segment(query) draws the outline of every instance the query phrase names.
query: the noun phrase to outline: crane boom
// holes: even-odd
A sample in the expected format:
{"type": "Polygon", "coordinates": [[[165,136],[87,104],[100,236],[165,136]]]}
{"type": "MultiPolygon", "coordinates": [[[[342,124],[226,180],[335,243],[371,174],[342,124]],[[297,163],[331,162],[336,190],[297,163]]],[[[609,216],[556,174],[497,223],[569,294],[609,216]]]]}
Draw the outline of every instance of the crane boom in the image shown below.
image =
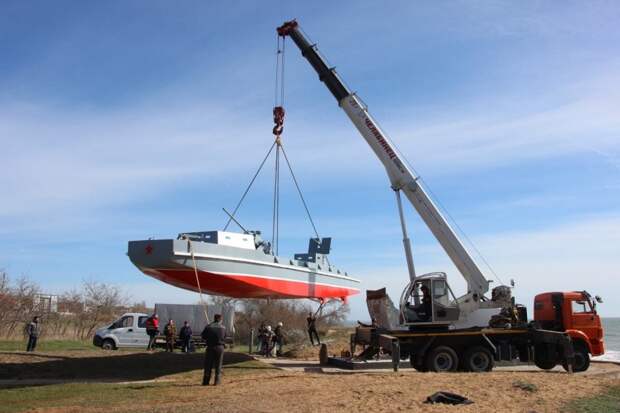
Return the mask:
{"type": "Polygon", "coordinates": [[[396,191],[402,191],[415,209],[466,281],[468,285],[468,296],[472,296],[476,302],[489,290],[489,283],[458,237],[445,218],[431,199],[414,174],[407,166],[395,147],[370,114],[366,106],[356,94],[351,92],[347,86],[340,79],[334,68],[330,68],[319,53],[315,45],[310,43],[300,29],[297,22],[293,20],[285,23],[277,29],[279,36],[290,36],[301,51],[302,55],[306,58],[318,74],[320,80],[324,83],[376,155],[382,163],[385,168],[392,187],[396,191]]]}

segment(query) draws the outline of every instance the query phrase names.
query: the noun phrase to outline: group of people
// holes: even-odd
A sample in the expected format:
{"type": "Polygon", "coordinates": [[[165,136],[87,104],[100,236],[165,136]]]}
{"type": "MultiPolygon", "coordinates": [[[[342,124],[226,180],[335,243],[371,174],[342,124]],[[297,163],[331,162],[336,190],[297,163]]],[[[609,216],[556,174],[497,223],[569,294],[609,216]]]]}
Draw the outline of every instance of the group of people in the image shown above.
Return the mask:
{"type": "Polygon", "coordinates": [[[257,352],[266,357],[276,357],[281,355],[284,342],[284,338],[283,323],[279,321],[274,330],[270,325],[266,325],[263,321],[258,330],[257,352]]]}
{"type": "MultiPolygon", "coordinates": [[[[221,373],[223,362],[225,344],[226,330],[222,323],[222,318],[221,314],[216,314],[212,323],[208,324],[201,333],[201,337],[206,343],[206,349],[204,366],[203,385],[208,385],[215,370],[213,385],[221,384],[221,373]]],[[[282,350],[284,343],[284,336],[283,323],[279,322],[274,329],[263,323],[259,330],[259,341],[257,350],[262,354],[268,357],[274,357],[282,354],[282,350]]],[[[25,327],[28,338],[27,351],[34,351],[41,331],[39,323],[39,318],[35,316],[31,322],[25,327]]],[[[146,321],[146,329],[149,339],[147,350],[153,351],[156,337],[159,333],[159,319],[157,314],[153,314],[146,321]]],[[[163,331],[166,341],[166,351],[173,352],[177,335],[176,327],[173,320],[169,320],[163,331]]],[[[183,352],[191,352],[191,339],[193,332],[187,320],[180,330],[178,336],[182,344],[183,352]]],[[[318,345],[320,340],[316,326],[316,317],[310,312],[307,318],[307,327],[310,340],[313,346],[315,338],[318,345]]]]}
{"type": "MultiPolygon", "coordinates": [[[[270,325],[266,325],[263,321],[258,330],[256,349],[258,353],[266,357],[276,357],[282,355],[282,351],[285,339],[282,321],[278,323],[274,330],[270,325]]],[[[315,316],[311,311],[306,319],[308,336],[312,345],[320,345],[321,343],[316,324],[317,320],[316,314],[315,316]]]]}
{"type": "MultiPolygon", "coordinates": [[[[146,320],[146,331],[149,337],[149,342],[147,346],[147,351],[151,351],[154,350],[155,339],[159,332],[159,319],[157,314],[154,314],[146,320]]],[[[167,324],[165,324],[163,332],[166,342],[166,352],[173,352],[175,346],[177,335],[176,325],[175,325],[174,320],[169,320],[167,324]]],[[[178,337],[181,343],[182,351],[186,353],[192,351],[191,343],[191,339],[193,332],[188,321],[185,321],[179,332],[178,337]]]]}

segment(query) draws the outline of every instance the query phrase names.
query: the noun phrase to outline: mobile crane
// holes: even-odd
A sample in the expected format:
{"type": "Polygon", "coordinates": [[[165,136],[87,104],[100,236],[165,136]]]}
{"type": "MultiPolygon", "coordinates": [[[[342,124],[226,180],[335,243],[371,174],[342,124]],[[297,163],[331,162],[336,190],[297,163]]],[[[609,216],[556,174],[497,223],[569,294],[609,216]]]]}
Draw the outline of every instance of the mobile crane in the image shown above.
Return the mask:
{"type": "MultiPolygon", "coordinates": [[[[307,39],[296,21],[292,19],[276,29],[281,38],[290,37],[310,64],[384,166],[396,197],[409,276],[409,281],[400,298],[397,323],[380,310],[381,321],[374,318],[372,325],[358,327],[351,338],[351,353],[355,352],[356,345],[364,345],[363,357],[375,354],[382,349],[392,354],[395,371],[401,358],[409,357],[413,367],[422,371],[491,371],[496,360],[534,361],[539,368],[548,369],[561,362],[567,371],[583,371],[589,367],[589,354],[600,355],[603,351],[603,335],[600,319],[595,310],[595,303],[586,292],[570,294],[555,293],[551,310],[542,311],[544,304],[542,298],[536,302],[536,314],[545,315],[547,326],[555,319],[554,327],[544,331],[538,324],[527,323],[526,307],[516,305],[509,286],[494,287],[491,298],[486,297],[490,284],[457,235],[430,197],[402,156],[371,115],[363,101],[344,84],[333,67],[329,67],[314,45],[307,39]],[[417,276],[415,270],[401,199],[402,191],[467,282],[467,293],[455,298],[445,273],[438,272],[417,276]],[[569,312],[557,309],[559,296],[564,297],[562,308],[570,308],[572,300],[590,308],[588,329],[570,329],[570,319],[583,320],[569,312]]],[[[367,291],[367,300],[372,317],[371,301],[378,299],[385,306],[387,296],[382,292],[367,291]]]]}
{"type": "Polygon", "coordinates": [[[315,46],[311,44],[301,31],[296,21],[289,21],[277,29],[280,36],[289,36],[299,48],[302,54],[311,64],[334,97],[384,166],[396,197],[403,236],[403,241],[410,281],[401,296],[400,311],[404,324],[412,326],[432,326],[459,329],[473,327],[487,327],[492,315],[497,315],[502,308],[511,305],[510,288],[501,285],[494,290],[493,299],[488,299],[484,296],[489,290],[490,281],[485,278],[482,272],[452,228],[431,199],[417,177],[402,159],[404,159],[371,115],[362,100],[341,81],[334,68],[329,68],[315,46]],[[416,276],[412,253],[402,206],[401,191],[405,195],[456,267],[467,283],[467,293],[456,299],[447,281],[446,274],[438,272],[416,276]],[[420,291],[426,291],[426,297],[420,291]]]}

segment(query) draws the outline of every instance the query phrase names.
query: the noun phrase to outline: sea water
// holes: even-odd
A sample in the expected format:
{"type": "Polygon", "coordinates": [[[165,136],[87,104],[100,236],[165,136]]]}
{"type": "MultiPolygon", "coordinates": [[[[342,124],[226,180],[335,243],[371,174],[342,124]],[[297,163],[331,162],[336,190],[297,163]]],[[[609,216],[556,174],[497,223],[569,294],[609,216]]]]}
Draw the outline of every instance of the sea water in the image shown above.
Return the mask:
{"type": "Polygon", "coordinates": [[[609,361],[620,362],[620,318],[602,318],[602,322],[604,331],[605,355],[593,358],[594,360],[609,361]]]}

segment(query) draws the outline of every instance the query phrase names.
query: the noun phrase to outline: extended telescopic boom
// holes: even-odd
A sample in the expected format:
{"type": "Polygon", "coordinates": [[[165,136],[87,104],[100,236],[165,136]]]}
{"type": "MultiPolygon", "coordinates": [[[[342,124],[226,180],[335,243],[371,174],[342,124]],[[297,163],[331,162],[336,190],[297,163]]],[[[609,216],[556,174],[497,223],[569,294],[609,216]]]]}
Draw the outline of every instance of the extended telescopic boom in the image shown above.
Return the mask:
{"type": "MultiPolygon", "coordinates": [[[[467,282],[468,286],[468,295],[476,301],[484,295],[489,289],[489,282],[484,276],[455,233],[418,181],[416,177],[401,159],[399,153],[369,113],[362,101],[341,81],[334,68],[328,67],[325,61],[318,52],[316,46],[310,43],[300,29],[297,22],[293,20],[285,23],[276,30],[282,38],[289,35],[318,74],[320,79],[327,87],[335,98],[384,166],[390,180],[392,188],[396,191],[403,191],[406,196],[467,282]]],[[[408,252],[408,264],[412,273],[412,262],[408,252]]]]}

